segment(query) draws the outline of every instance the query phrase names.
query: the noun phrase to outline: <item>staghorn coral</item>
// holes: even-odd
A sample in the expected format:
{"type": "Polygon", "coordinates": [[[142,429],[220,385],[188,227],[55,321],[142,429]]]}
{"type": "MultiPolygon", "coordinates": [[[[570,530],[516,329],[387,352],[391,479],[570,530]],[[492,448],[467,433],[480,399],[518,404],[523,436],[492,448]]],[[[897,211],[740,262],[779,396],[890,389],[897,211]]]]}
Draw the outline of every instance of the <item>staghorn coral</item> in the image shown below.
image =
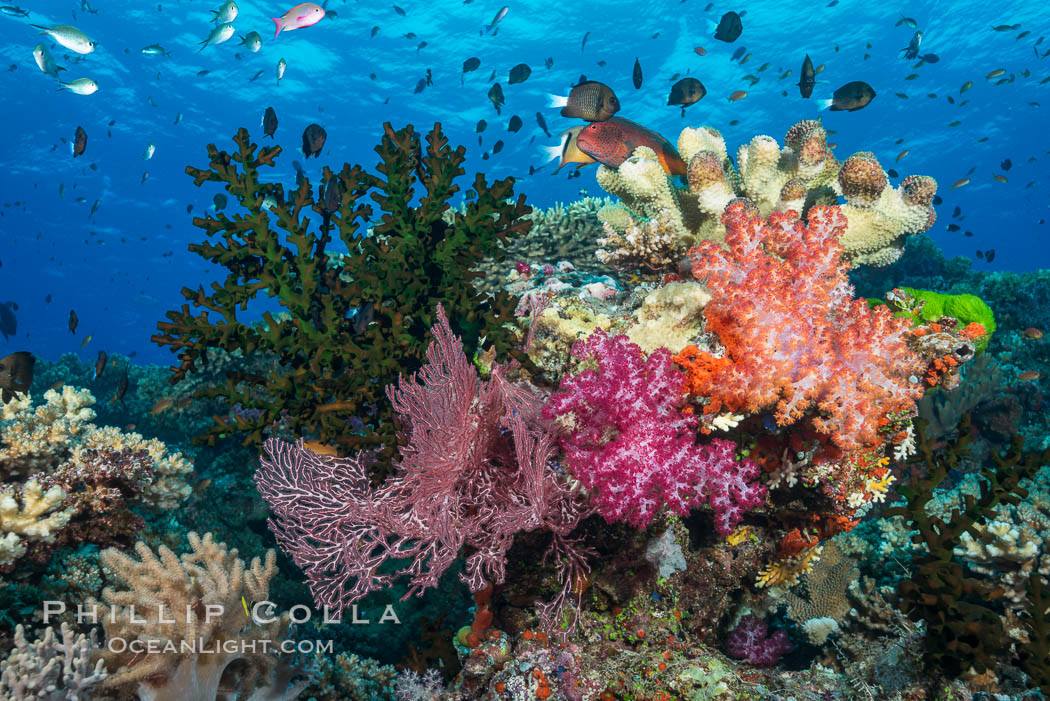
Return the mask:
{"type": "MultiPolygon", "coordinates": [[[[623,201],[600,209],[598,217],[620,240],[635,246],[620,245],[615,254],[618,260],[637,262],[660,260],[670,255],[652,256],[648,237],[638,235],[658,219],[662,241],[668,240],[671,230],[677,233],[677,245],[661,244],[661,252],[669,252],[705,241],[723,242],[726,233],[721,221],[724,208],[737,196],[749,197],[763,216],[793,210],[806,217],[813,206],[835,204],[843,197],[842,211],[848,223],[840,235],[843,256],[854,264],[887,265],[900,257],[900,236],[926,231],[936,219],[931,205],[937,187],[934,179],[923,176],[907,176],[898,188],[892,188],[874,155],[861,151],[840,165],[828,148],[825,129],[815,120],[803,120],[788,129],[783,149],[770,136],[757,136],[737,150],[735,166],[720,133],[711,127],[685,128],[678,139],[678,152],[688,164],[686,188],[677,187],[660,166],[651,150],[641,147],[616,170],[600,165],[596,179],[603,188],[623,201]]],[[[664,270],[674,272],[673,264],[664,270]]]]}
{"type": "Polygon", "coordinates": [[[108,675],[102,660],[91,663],[92,653],[98,648],[95,629],[89,635],[75,634],[67,623],[62,623],[60,638],[50,625],[37,640],[31,643],[26,640],[24,626],[16,625],[14,640],[14,648],[5,660],[0,663],[0,697],[12,701],[86,701],[93,697],[91,690],[108,675]]]}
{"type": "Polygon", "coordinates": [[[186,168],[196,184],[219,182],[238,200],[243,211],[232,218],[224,212],[194,219],[194,225],[222,241],[190,245],[190,250],[227,269],[226,279],[210,289],[182,289],[187,305],[168,313],[152,340],[177,352],[180,361],[170,380],[175,384],[199,369],[208,347],[278,354],[280,365],[267,374],[231,373],[224,387],[204,388],[199,396],[222,399],[243,410],[235,416],[219,417],[202,440],[210,442],[223,435],[241,433],[246,444],[260,444],[268,427],[279,422],[293,435],[307,434],[344,452],[372,447],[383,455],[376,469],[388,468],[398,440],[383,386],[420,367],[436,304],[441,303],[472,353],[482,336],[501,356],[510,354],[529,365],[502,324],[513,320],[513,302],[504,291],[485,297],[470,284],[481,274],[473,269],[484,257],[501,257],[504,246],[530,228],[523,196],[513,201],[513,178],[488,183],[480,173],[473,179],[463,210],[449,212],[448,200],[461,190],[455,179],[464,173],[465,148],[451,148],[437,123],[423,142],[411,125],[396,131],[388,123],[376,152],[380,158],[376,175],[346,163],[338,173],[326,168],[318,191],[304,178],[296,191],[286,193],[280,184],[260,184],[259,169],[273,166],[281,147],[257,147],[242,128],[234,138],[237,149],[232,155],[209,145],[209,168],[186,168]],[[277,298],[288,316],[263,315],[264,325],[250,325],[237,313],[262,294],[277,298]],[[317,230],[306,215],[311,211],[320,216],[317,230]],[[374,219],[372,203],[383,213],[374,219]],[[330,249],[344,249],[337,260],[330,249]],[[347,430],[348,421],[357,423],[357,430],[347,430]]]}
{"type": "Polygon", "coordinates": [[[107,640],[123,640],[127,646],[107,646],[99,655],[110,673],[99,688],[157,701],[216,698],[220,691],[254,699],[295,699],[307,682],[288,683],[303,671],[290,665],[288,658],[275,655],[288,630],[288,615],[275,616],[265,606],[246,615],[243,601],[268,602],[270,581],[277,572],[275,551],[268,551],[264,562],[256,557],[247,568],[236,551],[214,541],[210,533],[201,538],[191,531],[188,536],[191,552],[178,556],[162,544],[155,553],[141,541],[134,547],[139,559],[111,548],[102,552],[100,561],[126,589],[105,588],[100,613],[107,640]]]}
{"type": "Polygon", "coordinates": [[[63,508],[67,494],[61,487],[53,486],[45,491],[36,479],[31,479],[19,490],[12,485],[5,485],[0,492],[0,567],[9,566],[26,552],[24,541],[53,543],[57,532],[68,523],[74,512],[72,507],[63,508]]]}

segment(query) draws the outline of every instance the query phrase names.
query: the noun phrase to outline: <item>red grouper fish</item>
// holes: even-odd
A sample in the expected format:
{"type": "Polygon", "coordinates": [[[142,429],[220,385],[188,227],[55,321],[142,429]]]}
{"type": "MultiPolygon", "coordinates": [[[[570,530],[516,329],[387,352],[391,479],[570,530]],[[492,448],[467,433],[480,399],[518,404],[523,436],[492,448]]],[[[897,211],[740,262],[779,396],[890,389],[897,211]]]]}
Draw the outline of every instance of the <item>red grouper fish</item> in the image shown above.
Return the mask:
{"type": "Polygon", "coordinates": [[[271,18],[275,23],[275,31],[274,40],[283,31],[290,31],[315,25],[325,17],[326,12],[321,6],[311,2],[306,2],[292,8],[280,17],[271,18]]]}
{"type": "Polygon", "coordinates": [[[612,168],[618,168],[640,146],[647,146],[656,153],[659,163],[669,175],[686,175],[687,166],[672,144],[659,134],[636,123],[621,117],[612,117],[606,120],[589,124],[582,129],[576,137],[576,143],[579,150],[606,166],[612,168]]]}

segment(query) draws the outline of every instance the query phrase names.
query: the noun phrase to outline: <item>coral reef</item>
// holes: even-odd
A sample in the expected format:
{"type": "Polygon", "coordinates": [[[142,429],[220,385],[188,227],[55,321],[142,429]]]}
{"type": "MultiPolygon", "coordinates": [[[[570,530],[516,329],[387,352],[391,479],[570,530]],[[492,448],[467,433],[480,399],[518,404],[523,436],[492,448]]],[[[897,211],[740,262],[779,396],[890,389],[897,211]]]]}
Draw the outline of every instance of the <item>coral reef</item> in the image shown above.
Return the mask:
{"type": "Polygon", "coordinates": [[[270,440],[256,478],[260,492],[275,513],[270,522],[280,544],[306,572],[316,602],[339,610],[404,576],[411,580],[404,599],[433,586],[463,550],[467,549],[466,571],[461,577],[474,593],[505,578],[506,554],[516,534],[543,528],[553,534],[550,551],[561,574],[562,588],[552,605],[560,610],[574,583],[587,571],[584,552],[567,536],[590,510],[552,467],[553,435],[536,427],[540,401],[531,388],[510,381],[507,367],[494,363],[490,379],[483,381],[469,361],[439,306],[425,365],[418,374],[386,388],[393,410],[403,419],[405,443],[395,473],[377,489],[371,485],[366,467],[373,458],[366,453],[344,458],[316,454],[302,445],[270,440]],[[408,565],[391,572],[381,566],[389,560],[408,560],[408,565]]]}
{"type": "Polygon", "coordinates": [[[8,566],[27,552],[23,539],[53,544],[57,532],[67,524],[76,510],[72,507],[62,508],[68,495],[61,487],[53,486],[45,492],[36,479],[30,479],[23,486],[16,498],[15,486],[6,485],[0,493],[0,547],[0,566],[8,566]]]}
{"type": "Polygon", "coordinates": [[[387,123],[381,143],[374,149],[381,159],[376,176],[359,166],[344,165],[338,173],[325,168],[322,185],[317,192],[305,177],[294,192],[260,181],[260,167],[273,166],[281,147],[257,147],[242,128],[234,138],[237,149],[232,155],[211,145],[209,168],[186,168],[196,184],[219,182],[239,200],[243,213],[231,218],[224,212],[194,219],[194,225],[222,243],[191,244],[190,250],[228,270],[227,278],[210,290],[183,288],[187,303],[160,322],[154,340],[178,353],[179,363],[171,378],[175,384],[199,369],[208,348],[277,354],[280,366],[265,375],[231,372],[224,386],[203,389],[197,396],[225,399],[237,414],[218,418],[204,439],[240,432],[247,443],[260,444],[268,427],[278,422],[292,436],[308,435],[345,453],[355,449],[379,448],[385,459],[393,456],[398,437],[382,387],[420,366],[436,304],[443,304],[451,323],[473,352],[482,336],[499,355],[520,355],[502,325],[512,319],[513,302],[504,292],[485,297],[469,284],[482,273],[471,270],[485,257],[499,257],[505,245],[529,229],[524,196],[513,202],[513,178],[489,183],[479,174],[474,178],[463,210],[449,213],[448,200],[461,190],[455,181],[464,171],[465,149],[450,147],[438,124],[426,136],[425,145],[411,126],[396,131],[387,123]],[[238,311],[263,294],[279,299],[287,314],[265,314],[263,325],[251,325],[238,318],[238,311]],[[318,213],[322,225],[315,233],[306,212],[318,213]],[[371,201],[377,204],[383,215],[374,220],[371,201]],[[414,203],[417,186],[425,193],[414,203]]]}
{"type": "Polygon", "coordinates": [[[109,645],[99,654],[109,673],[99,688],[126,693],[137,693],[142,699],[213,699],[221,691],[235,690],[246,698],[295,699],[307,681],[291,682],[306,671],[296,665],[280,647],[288,633],[289,618],[267,609],[270,583],[277,571],[275,552],[269,551],[264,562],[257,558],[247,567],[236,551],[214,541],[210,533],[202,537],[189,533],[190,552],[179,556],[163,545],[155,553],[141,541],[135,547],[138,559],[111,548],[102,553],[101,562],[126,589],[105,588],[99,613],[107,640],[122,640],[127,645],[109,645]],[[261,603],[248,611],[246,601],[261,603]]]}
{"type": "Polygon", "coordinates": [[[788,129],[783,149],[769,136],[757,136],[738,149],[735,166],[720,133],[711,127],[686,128],[678,139],[678,152],[688,164],[688,188],[678,188],[662,169],[652,151],[642,146],[616,170],[600,165],[596,179],[605,190],[624,201],[600,209],[599,218],[607,229],[603,245],[611,249],[601,255],[607,262],[673,273],[676,261],[687,248],[703,241],[723,242],[725,235],[721,217],[726,206],[737,196],[749,197],[762,216],[793,210],[807,219],[812,206],[837,203],[839,196],[846,198],[841,208],[847,224],[839,234],[843,256],[854,264],[887,265],[900,257],[900,236],[927,231],[936,219],[931,204],[937,184],[927,176],[907,176],[897,188],[889,186],[887,176],[872,154],[861,151],[840,164],[831,153],[822,124],[806,119],[788,129]]]}
{"type": "Polygon", "coordinates": [[[16,626],[13,651],[0,664],[0,696],[11,701],[85,701],[93,697],[91,690],[108,676],[103,660],[90,661],[98,646],[94,630],[88,635],[76,634],[68,624],[62,623],[60,637],[52,627],[47,627],[39,638],[31,643],[26,640],[24,627],[16,626]]]}
{"type": "Polygon", "coordinates": [[[686,399],[682,391],[683,375],[671,361],[670,352],[662,347],[643,359],[641,349],[623,336],[609,337],[599,330],[573,347],[573,356],[582,362],[598,366],[563,379],[560,390],[551,396],[543,411],[545,418],[559,418],[567,429],[560,441],[567,465],[592,496],[600,513],[607,521],[624,520],[638,528],[646,528],[662,507],[682,516],[703,503],[714,509],[717,532],[727,536],[743,517],[744,512],[759,506],[766,490],[756,481],[760,470],[751,460],[736,460],[733,443],[717,439],[706,445],[694,445],[696,418],[680,411],[686,399]]]}

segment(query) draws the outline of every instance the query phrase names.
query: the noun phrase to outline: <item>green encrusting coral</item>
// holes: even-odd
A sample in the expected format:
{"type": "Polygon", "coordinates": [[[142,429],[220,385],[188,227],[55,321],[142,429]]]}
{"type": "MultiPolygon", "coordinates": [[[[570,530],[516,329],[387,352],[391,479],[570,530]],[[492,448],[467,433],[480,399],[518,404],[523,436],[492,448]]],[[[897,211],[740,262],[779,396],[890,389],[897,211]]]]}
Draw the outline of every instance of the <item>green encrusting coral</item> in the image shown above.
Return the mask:
{"type": "Polygon", "coordinates": [[[978,674],[995,668],[999,661],[1008,658],[1012,641],[1005,631],[995,602],[1004,595],[1004,591],[985,580],[972,576],[953,555],[964,531],[979,540],[982,533],[974,526],[993,516],[998,503],[1015,505],[1029,493],[1020,484],[1022,480],[1033,478],[1043,465],[1050,464],[1050,450],[1023,453],[1023,439],[1015,434],[1011,448],[1000,456],[993,451],[979,471],[980,494],[976,496],[965,494],[962,508],[954,508],[947,521],[928,512],[926,506],[934,498],[934,492],[953,472],[959,470],[972,438],[970,420],[967,414],[959,425],[959,439],[941,448],[926,436],[922,420],[916,422],[917,452],[908,462],[918,468],[912,471],[912,479],[896,489],[906,502],[886,509],[883,516],[902,516],[917,533],[912,534],[913,543],[926,545],[926,551],[914,556],[912,579],[903,581],[898,588],[900,609],[913,620],[923,620],[926,624],[924,660],[928,668],[955,680],[972,667],[978,674]]]}
{"type": "Polygon", "coordinates": [[[451,148],[438,123],[425,137],[425,146],[411,125],[396,131],[385,123],[375,175],[358,165],[345,164],[337,174],[326,167],[317,191],[304,176],[294,191],[260,180],[260,167],[275,165],[281,146],[259,147],[242,127],[234,138],[237,148],[231,155],[209,144],[210,167],[185,169],[197,185],[218,181],[242,207],[231,216],[222,211],[192,220],[211,240],[189,246],[189,250],[227,269],[226,277],[206,288],[181,290],[187,302],[160,322],[153,342],[172,348],[180,360],[170,380],[174,385],[202,366],[208,347],[272,356],[276,362],[268,373],[228,372],[225,385],[202,388],[197,397],[225,399],[232,409],[197,440],[211,444],[222,435],[242,432],[245,444],[260,444],[268,427],[279,424],[292,435],[312,438],[345,453],[356,449],[378,449],[388,457],[398,443],[384,386],[420,368],[439,302],[471,354],[482,341],[500,357],[510,354],[529,367],[528,359],[515,347],[512,329],[514,302],[505,292],[487,296],[477,292],[471,281],[483,274],[473,269],[485,257],[499,259],[510,240],[529,231],[524,194],[513,200],[513,177],[489,183],[477,173],[461,209],[450,208],[465,157],[464,147],[451,148]],[[262,324],[244,320],[249,303],[264,297],[276,298],[284,313],[264,313],[262,324]]]}
{"type": "MultiPolygon", "coordinates": [[[[987,333],[975,340],[976,353],[983,353],[996,329],[996,324],[993,311],[981,298],[971,294],[947,294],[928,290],[905,287],[900,289],[906,296],[902,298],[911,306],[902,309],[899,304],[890,305],[895,311],[897,316],[908,317],[917,325],[937,322],[943,317],[950,317],[956,319],[964,326],[973,323],[980,323],[987,333]]],[[[880,299],[868,298],[869,306],[886,305],[886,301],[880,299]]]]}

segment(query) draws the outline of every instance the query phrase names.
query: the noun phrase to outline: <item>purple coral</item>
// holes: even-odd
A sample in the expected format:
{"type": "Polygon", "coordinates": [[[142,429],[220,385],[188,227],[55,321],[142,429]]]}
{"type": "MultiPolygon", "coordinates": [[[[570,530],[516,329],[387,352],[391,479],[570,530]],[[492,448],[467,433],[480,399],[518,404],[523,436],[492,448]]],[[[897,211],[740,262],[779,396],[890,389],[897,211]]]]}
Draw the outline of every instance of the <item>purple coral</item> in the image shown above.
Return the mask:
{"type": "Polygon", "coordinates": [[[716,439],[707,444],[696,444],[696,418],[680,411],[685,400],[682,374],[672,363],[670,351],[661,347],[645,358],[639,347],[623,336],[609,337],[598,329],[572,349],[573,356],[597,366],[562,380],[561,390],[553,394],[542,412],[546,418],[566,417],[569,428],[561,440],[568,467],[594,496],[600,513],[610,522],[623,519],[640,528],[646,528],[662,505],[682,516],[691,508],[706,503],[715,511],[715,528],[725,536],[742,520],[744,512],[760,505],[766,488],[758,482],[759,468],[751,459],[736,460],[732,441],[716,439]]]}
{"type": "Polygon", "coordinates": [[[749,613],[741,618],[736,628],[729,633],[726,642],[727,653],[738,659],[746,659],[755,666],[764,667],[773,666],[783,655],[791,650],[792,646],[785,631],[777,631],[768,636],[767,624],[749,613]]]}
{"type": "Polygon", "coordinates": [[[394,475],[377,488],[370,485],[367,454],[343,458],[319,455],[298,444],[269,439],[255,479],[260,492],[274,512],[270,524],[281,546],[305,572],[316,603],[339,610],[403,576],[409,578],[407,597],[437,585],[439,578],[464,550],[468,551],[463,579],[474,592],[484,588],[487,582],[502,583],[505,577],[506,553],[518,533],[544,528],[554,535],[551,546],[564,587],[556,600],[558,609],[577,579],[586,573],[585,551],[568,537],[578,521],[592,511],[552,466],[554,436],[536,427],[541,402],[530,387],[507,380],[504,366],[494,364],[491,379],[482,382],[439,306],[425,365],[418,374],[386,389],[404,429],[404,446],[394,475]],[[408,562],[402,569],[385,566],[391,559],[408,562]]]}

